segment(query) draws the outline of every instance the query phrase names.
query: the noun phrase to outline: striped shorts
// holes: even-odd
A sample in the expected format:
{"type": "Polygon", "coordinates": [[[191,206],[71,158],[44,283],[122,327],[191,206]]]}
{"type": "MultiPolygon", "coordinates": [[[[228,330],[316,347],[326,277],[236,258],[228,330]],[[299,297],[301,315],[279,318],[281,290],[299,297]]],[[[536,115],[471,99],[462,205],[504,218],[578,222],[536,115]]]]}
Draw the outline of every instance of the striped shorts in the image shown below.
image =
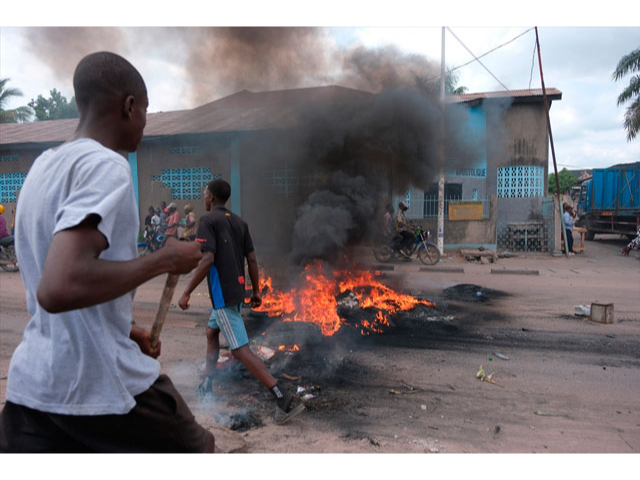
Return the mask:
{"type": "Polygon", "coordinates": [[[242,303],[218,309],[213,309],[207,326],[213,329],[219,329],[223,334],[229,345],[230,350],[235,350],[243,346],[248,344],[248,338],[245,326],[241,314],[242,303]]]}

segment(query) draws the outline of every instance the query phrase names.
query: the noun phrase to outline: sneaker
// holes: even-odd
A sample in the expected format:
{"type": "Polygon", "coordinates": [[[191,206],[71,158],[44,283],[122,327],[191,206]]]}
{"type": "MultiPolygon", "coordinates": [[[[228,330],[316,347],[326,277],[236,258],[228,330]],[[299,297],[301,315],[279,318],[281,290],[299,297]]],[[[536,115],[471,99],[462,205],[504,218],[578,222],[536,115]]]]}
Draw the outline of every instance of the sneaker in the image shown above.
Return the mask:
{"type": "Polygon", "coordinates": [[[287,412],[281,409],[280,407],[276,406],[276,410],[274,416],[275,423],[278,425],[282,425],[289,421],[289,420],[303,412],[305,410],[305,406],[301,403],[287,412]]]}

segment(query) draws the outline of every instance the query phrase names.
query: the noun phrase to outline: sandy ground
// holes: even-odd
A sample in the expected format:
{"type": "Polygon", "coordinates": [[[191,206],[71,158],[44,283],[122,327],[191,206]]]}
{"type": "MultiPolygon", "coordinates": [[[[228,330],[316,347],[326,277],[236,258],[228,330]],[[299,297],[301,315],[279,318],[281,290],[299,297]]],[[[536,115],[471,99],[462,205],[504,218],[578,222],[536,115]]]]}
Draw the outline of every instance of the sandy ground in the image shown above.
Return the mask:
{"type": "MultiPolygon", "coordinates": [[[[538,254],[522,254],[490,264],[468,263],[451,251],[435,269],[421,271],[419,262],[393,264],[383,281],[405,292],[435,301],[440,308],[431,315],[398,319],[386,334],[369,336],[337,335],[327,337],[296,354],[279,354],[269,361],[273,372],[288,387],[314,394],[303,414],[284,426],[276,426],[271,418],[273,403],[268,393],[241,368],[226,367],[217,382],[215,398],[202,401],[194,392],[204,360],[206,320],[210,306],[203,284],[193,293],[191,310],[184,312],[173,306],[162,334],[162,364],[203,424],[234,428],[246,443],[245,452],[260,453],[640,453],[640,304],[638,300],[640,273],[639,251],[623,258],[618,251],[627,241],[613,235],[586,244],[586,253],[569,258],[538,254]],[[614,303],[614,324],[598,324],[574,315],[575,306],[594,302],[614,303]],[[481,365],[500,385],[480,381],[476,375],[481,365]],[[460,285],[473,285],[483,296],[467,295],[460,285]],[[458,294],[447,294],[453,286],[458,294]]],[[[9,359],[28,320],[20,274],[0,271],[0,404],[4,402],[9,359]]],[[[164,280],[160,277],[137,289],[134,317],[139,326],[151,326],[164,280]]],[[[257,336],[275,320],[245,315],[249,333],[257,336]]],[[[352,252],[355,259],[368,266],[376,264],[368,249],[352,252]]],[[[181,278],[174,303],[187,278],[181,278]]]]}

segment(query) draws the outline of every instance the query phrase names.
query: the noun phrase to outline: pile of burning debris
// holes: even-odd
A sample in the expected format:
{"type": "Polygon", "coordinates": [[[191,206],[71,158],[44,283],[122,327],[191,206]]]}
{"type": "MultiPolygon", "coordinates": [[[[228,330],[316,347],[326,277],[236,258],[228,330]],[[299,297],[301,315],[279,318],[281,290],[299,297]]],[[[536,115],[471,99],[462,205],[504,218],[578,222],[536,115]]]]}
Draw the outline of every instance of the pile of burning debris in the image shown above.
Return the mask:
{"type": "MultiPolygon", "coordinates": [[[[382,284],[375,274],[352,265],[348,268],[333,269],[318,262],[307,265],[291,289],[275,288],[273,278],[263,274],[261,288],[263,305],[257,310],[246,309],[251,348],[267,365],[271,373],[291,389],[310,411],[340,411],[357,403],[362,385],[374,380],[379,373],[365,364],[359,364],[348,352],[360,343],[383,342],[387,345],[407,345],[415,333],[424,338],[456,328],[450,321],[454,318],[444,302],[441,309],[433,302],[402,293],[382,284]]],[[[244,431],[264,425],[263,419],[270,415],[268,394],[263,389],[228,351],[221,355],[218,365],[225,398],[229,400],[216,416],[216,422],[233,430],[244,431]],[[240,378],[246,378],[249,382],[236,382],[240,378]],[[235,379],[226,383],[224,377],[235,379]]],[[[445,291],[445,298],[460,300],[467,297],[482,302],[492,291],[477,286],[462,285],[445,291]],[[478,298],[479,291],[483,298],[478,298]]],[[[394,394],[408,393],[401,389],[388,391],[394,394]]]]}
{"type": "Polygon", "coordinates": [[[271,318],[278,318],[285,322],[308,322],[318,326],[322,336],[333,336],[344,327],[356,328],[363,336],[383,332],[391,326],[391,319],[396,313],[409,311],[417,307],[437,308],[435,303],[397,292],[379,282],[373,273],[350,264],[340,269],[332,269],[318,261],[307,265],[301,274],[297,286],[285,292],[274,287],[271,277],[262,275],[261,291],[263,296],[263,305],[251,312],[255,314],[261,314],[271,318]]]}

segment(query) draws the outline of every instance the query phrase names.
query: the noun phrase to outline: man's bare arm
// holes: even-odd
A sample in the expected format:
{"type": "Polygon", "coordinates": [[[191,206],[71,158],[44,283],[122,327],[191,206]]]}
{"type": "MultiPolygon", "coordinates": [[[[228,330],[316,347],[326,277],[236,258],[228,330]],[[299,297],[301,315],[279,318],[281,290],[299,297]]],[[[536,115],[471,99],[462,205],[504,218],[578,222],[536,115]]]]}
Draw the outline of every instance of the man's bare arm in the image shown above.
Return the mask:
{"type": "Polygon", "coordinates": [[[178,304],[182,310],[187,310],[189,307],[190,296],[193,291],[206,277],[210,269],[214,262],[214,254],[211,252],[204,252],[201,259],[192,276],[188,284],[180,298],[178,304]]]}
{"type": "Polygon", "coordinates": [[[48,252],[37,294],[38,302],[47,312],[56,313],[97,305],[117,298],[129,292],[150,279],[164,273],[185,274],[192,270],[201,258],[201,253],[198,245],[170,239],[164,247],[153,254],[129,261],[111,261],[99,259],[100,253],[107,248],[107,240],[97,228],[99,217],[92,215],[76,227],[59,232],[55,234],[48,252]]]}
{"type": "Polygon", "coordinates": [[[259,274],[259,270],[257,260],[254,252],[252,252],[247,255],[247,258],[249,276],[252,284],[252,289],[253,291],[251,299],[251,307],[256,308],[260,306],[262,302],[260,297],[259,274]]]}

